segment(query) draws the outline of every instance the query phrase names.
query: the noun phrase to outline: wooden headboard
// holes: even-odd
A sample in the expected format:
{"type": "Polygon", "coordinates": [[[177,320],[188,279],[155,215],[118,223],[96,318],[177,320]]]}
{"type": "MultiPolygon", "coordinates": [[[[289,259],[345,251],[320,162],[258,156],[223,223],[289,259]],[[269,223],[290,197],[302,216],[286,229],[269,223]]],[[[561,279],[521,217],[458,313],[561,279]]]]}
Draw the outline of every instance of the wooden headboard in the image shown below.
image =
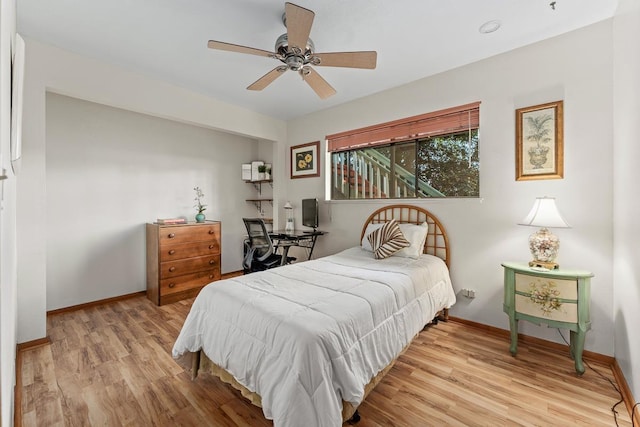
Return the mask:
{"type": "Polygon", "coordinates": [[[425,209],[415,206],[403,204],[395,204],[382,207],[371,214],[364,224],[361,232],[360,241],[364,236],[365,230],[369,224],[382,223],[394,219],[400,223],[422,224],[426,221],[428,225],[428,232],[424,248],[423,253],[433,255],[439,257],[444,260],[447,266],[450,267],[450,253],[447,234],[439,219],[425,209]]]}

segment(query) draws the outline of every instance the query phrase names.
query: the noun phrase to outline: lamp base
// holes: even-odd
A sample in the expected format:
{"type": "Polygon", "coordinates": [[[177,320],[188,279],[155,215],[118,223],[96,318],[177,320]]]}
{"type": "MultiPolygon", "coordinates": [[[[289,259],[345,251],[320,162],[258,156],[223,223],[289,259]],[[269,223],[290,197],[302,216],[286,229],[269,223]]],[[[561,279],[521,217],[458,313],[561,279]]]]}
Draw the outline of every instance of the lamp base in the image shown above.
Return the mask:
{"type": "Polygon", "coordinates": [[[550,232],[547,228],[544,227],[529,236],[529,246],[533,260],[530,262],[530,266],[535,266],[550,269],[556,269],[559,267],[555,262],[559,248],[559,238],[550,232]]]}
{"type": "Polygon", "coordinates": [[[558,264],[554,262],[534,261],[530,261],[528,265],[531,267],[544,268],[550,270],[554,270],[559,268],[558,264]]]}

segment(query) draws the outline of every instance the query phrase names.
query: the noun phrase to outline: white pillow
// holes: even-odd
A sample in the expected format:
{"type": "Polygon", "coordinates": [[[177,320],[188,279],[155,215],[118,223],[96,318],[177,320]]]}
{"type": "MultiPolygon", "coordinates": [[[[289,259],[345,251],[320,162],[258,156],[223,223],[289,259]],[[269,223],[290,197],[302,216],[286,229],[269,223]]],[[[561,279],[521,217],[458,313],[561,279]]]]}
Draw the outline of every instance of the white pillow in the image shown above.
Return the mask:
{"type": "MultiPolygon", "coordinates": [[[[427,221],[419,225],[404,223],[398,224],[405,238],[412,244],[408,247],[400,250],[392,255],[393,256],[407,257],[417,259],[423,252],[424,246],[428,231],[428,226],[427,221]]],[[[360,246],[366,251],[373,252],[373,248],[368,240],[368,235],[385,224],[383,223],[377,223],[373,224],[369,224],[366,229],[360,246]]]]}
{"type": "Polygon", "coordinates": [[[371,223],[369,224],[368,224],[362,239],[361,244],[362,249],[367,250],[365,251],[373,252],[373,249],[370,242],[369,243],[368,237],[371,233],[377,229],[378,229],[384,225],[384,223],[371,223]]]}
{"type": "Polygon", "coordinates": [[[425,243],[428,232],[428,226],[427,221],[419,225],[413,224],[399,224],[400,229],[405,237],[411,244],[410,246],[402,249],[392,255],[395,256],[406,257],[416,259],[423,253],[425,243]]]}

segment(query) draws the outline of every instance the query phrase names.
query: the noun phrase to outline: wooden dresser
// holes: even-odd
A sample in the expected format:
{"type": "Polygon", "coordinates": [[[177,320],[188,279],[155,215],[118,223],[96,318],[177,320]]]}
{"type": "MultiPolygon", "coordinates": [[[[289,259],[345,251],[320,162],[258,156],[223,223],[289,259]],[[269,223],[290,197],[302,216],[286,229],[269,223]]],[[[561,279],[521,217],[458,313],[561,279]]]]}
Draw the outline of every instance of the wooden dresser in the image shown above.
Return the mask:
{"type": "Polygon", "coordinates": [[[176,225],[163,225],[147,223],[146,228],[147,279],[147,297],[157,305],[161,305],[196,296],[202,287],[211,282],[220,279],[221,257],[221,223],[217,221],[207,221],[203,223],[192,223],[176,225]]]}

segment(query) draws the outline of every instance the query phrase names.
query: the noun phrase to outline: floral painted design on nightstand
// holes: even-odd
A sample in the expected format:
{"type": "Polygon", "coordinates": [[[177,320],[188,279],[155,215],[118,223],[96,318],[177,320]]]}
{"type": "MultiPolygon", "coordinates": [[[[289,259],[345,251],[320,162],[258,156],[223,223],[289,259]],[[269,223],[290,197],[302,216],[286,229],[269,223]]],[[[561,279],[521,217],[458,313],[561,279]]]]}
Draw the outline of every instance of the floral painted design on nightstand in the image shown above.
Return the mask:
{"type": "Polygon", "coordinates": [[[545,316],[550,316],[553,311],[561,310],[562,304],[560,301],[560,291],[556,288],[556,284],[552,280],[537,282],[533,282],[529,284],[530,292],[530,300],[538,306],[545,316]]]}

